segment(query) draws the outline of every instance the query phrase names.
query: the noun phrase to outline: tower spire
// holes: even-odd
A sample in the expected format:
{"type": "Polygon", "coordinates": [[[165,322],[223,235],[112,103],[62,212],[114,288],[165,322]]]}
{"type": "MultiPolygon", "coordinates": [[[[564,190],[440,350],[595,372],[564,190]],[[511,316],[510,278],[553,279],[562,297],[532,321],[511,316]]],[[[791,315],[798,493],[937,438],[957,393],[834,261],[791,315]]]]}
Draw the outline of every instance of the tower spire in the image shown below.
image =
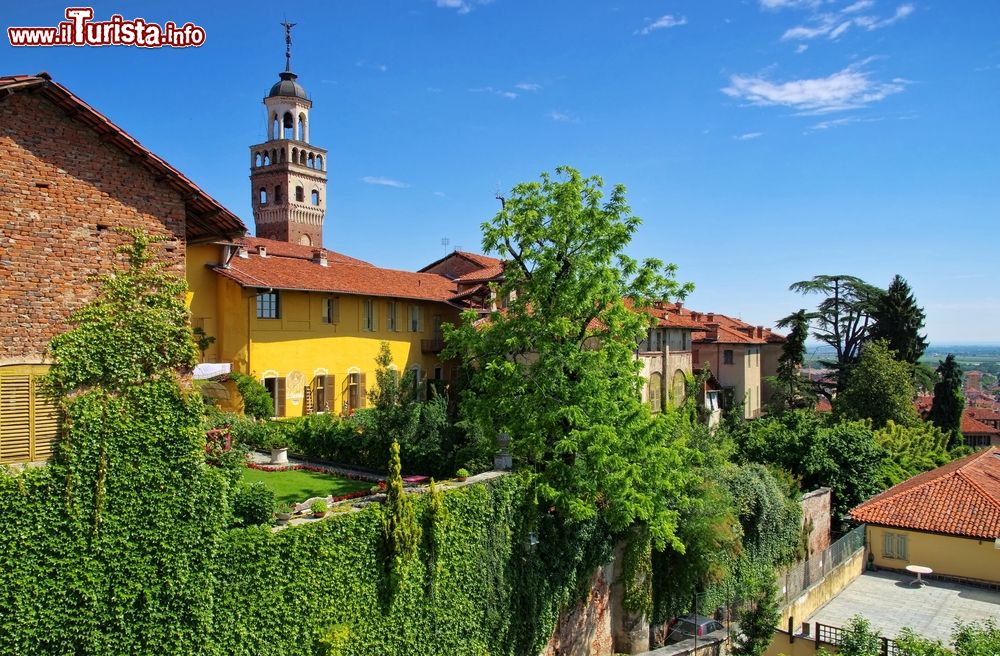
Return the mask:
{"type": "Polygon", "coordinates": [[[297,24],[293,23],[289,23],[286,18],[281,24],[284,28],[286,48],[286,72],[290,72],[291,47],[292,43],[291,34],[291,29],[297,24]]]}

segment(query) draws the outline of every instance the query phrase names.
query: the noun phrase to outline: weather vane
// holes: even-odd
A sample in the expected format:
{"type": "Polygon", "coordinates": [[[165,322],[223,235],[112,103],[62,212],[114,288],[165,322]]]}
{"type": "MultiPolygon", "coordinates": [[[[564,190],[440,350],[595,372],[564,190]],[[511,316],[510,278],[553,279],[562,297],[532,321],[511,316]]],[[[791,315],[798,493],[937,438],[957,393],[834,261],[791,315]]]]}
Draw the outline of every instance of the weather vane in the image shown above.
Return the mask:
{"type": "Polygon", "coordinates": [[[286,53],[286,73],[291,71],[290,65],[292,39],[291,38],[291,29],[297,24],[293,23],[289,23],[286,18],[281,24],[284,28],[285,33],[286,53]]]}

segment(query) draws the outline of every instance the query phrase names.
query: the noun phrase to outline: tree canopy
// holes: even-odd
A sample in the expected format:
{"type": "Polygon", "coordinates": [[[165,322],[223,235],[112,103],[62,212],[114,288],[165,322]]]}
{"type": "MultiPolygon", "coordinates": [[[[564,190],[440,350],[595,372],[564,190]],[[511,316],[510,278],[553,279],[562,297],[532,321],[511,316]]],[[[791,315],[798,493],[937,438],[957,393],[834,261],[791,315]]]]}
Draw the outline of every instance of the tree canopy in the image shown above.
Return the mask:
{"type": "Polygon", "coordinates": [[[676,267],[652,258],[638,262],[623,253],[641,223],[628,206],[623,185],[613,186],[607,195],[600,177],[585,178],[574,168],[560,167],[540,180],[516,185],[493,220],[483,225],[483,248],[505,260],[504,281],[494,292],[511,300],[506,308],[481,321],[474,312],[465,313],[461,326],[446,330],[447,347],[442,357],[461,357],[469,371],[469,385],[462,398],[462,414],[489,435],[509,433],[515,462],[538,472],[538,499],[568,516],[582,520],[602,513],[615,531],[637,523],[647,524],[657,549],[676,540],[677,509],[691,472],[680,466],[683,448],[662,418],[652,416],[640,396],[642,381],[633,351],[649,326],[649,316],[631,309],[659,299],[683,298],[692,287],[675,280],[676,267]]]}
{"type": "Polygon", "coordinates": [[[927,347],[926,336],[920,334],[925,322],[925,313],[917,304],[907,280],[896,274],[885,293],[878,296],[872,314],[875,323],[871,330],[871,340],[885,340],[890,350],[896,353],[896,357],[912,365],[917,364],[927,347]]]}
{"type": "Polygon", "coordinates": [[[961,439],[961,420],[964,409],[965,401],[962,389],[963,383],[963,376],[961,368],[953,354],[949,354],[944,361],[939,362],[937,370],[939,381],[934,387],[934,397],[929,417],[932,423],[941,429],[953,435],[953,444],[961,439]]]}
{"type": "Polygon", "coordinates": [[[806,353],[805,342],[809,333],[809,314],[804,308],[778,321],[778,327],[791,329],[782,347],[782,353],[779,359],[776,375],[771,379],[775,390],[767,403],[773,412],[780,412],[788,409],[812,406],[816,396],[809,380],[803,377],[801,372],[806,353]]]}
{"type": "Polygon", "coordinates": [[[913,403],[915,394],[910,367],[904,362],[897,360],[885,341],[879,340],[866,345],[858,362],[849,370],[843,390],[835,399],[833,404],[835,416],[841,419],[851,420],[870,419],[875,428],[882,428],[890,421],[906,426],[916,425],[920,420],[913,403]]]}

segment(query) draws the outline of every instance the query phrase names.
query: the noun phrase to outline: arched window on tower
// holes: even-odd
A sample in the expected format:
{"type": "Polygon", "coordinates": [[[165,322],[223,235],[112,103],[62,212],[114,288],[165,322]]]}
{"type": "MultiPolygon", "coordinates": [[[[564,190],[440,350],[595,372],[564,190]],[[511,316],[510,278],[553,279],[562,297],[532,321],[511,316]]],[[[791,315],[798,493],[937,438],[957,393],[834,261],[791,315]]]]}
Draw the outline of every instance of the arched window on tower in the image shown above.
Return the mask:
{"type": "Polygon", "coordinates": [[[320,202],[320,198],[318,190],[314,189],[311,192],[311,202],[313,206],[319,206],[320,202]]]}
{"type": "Polygon", "coordinates": [[[263,157],[263,166],[269,166],[271,165],[271,161],[269,153],[265,150],[263,157]]]}
{"type": "Polygon", "coordinates": [[[300,113],[298,119],[298,133],[299,131],[298,139],[302,141],[307,141],[307,131],[306,116],[304,113],[300,113]]]}
{"type": "Polygon", "coordinates": [[[296,186],[295,191],[295,200],[298,202],[304,202],[304,188],[301,186],[296,186]]]}
{"type": "Polygon", "coordinates": [[[283,148],[279,150],[278,151],[278,162],[281,163],[285,162],[286,157],[285,154],[285,149],[283,148]]]}
{"type": "Polygon", "coordinates": [[[311,152],[308,156],[307,165],[310,168],[315,168],[315,160],[314,156],[311,152]]]}
{"type": "Polygon", "coordinates": [[[272,115],[269,127],[269,140],[272,140],[280,136],[280,130],[278,117],[276,113],[272,113],[272,115]]]}
{"type": "Polygon", "coordinates": [[[277,160],[278,153],[277,149],[276,151],[274,148],[271,152],[271,162],[273,163],[277,163],[278,159],[277,160]]]}
{"type": "Polygon", "coordinates": [[[298,149],[293,147],[291,153],[291,162],[297,164],[298,164],[298,149]]]}
{"type": "Polygon", "coordinates": [[[319,170],[323,170],[323,159],[322,155],[317,155],[316,160],[316,168],[319,170]]]}
{"type": "Polygon", "coordinates": [[[305,150],[301,150],[303,151],[300,151],[299,164],[304,166],[305,164],[306,166],[306,160],[307,156],[305,150]]]}
{"type": "Polygon", "coordinates": [[[279,185],[275,185],[274,190],[273,199],[276,204],[282,202],[282,187],[279,185]]]}
{"type": "Polygon", "coordinates": [[[312,245],[312,241],[309,235],[302,234],[299,238],[298,243],[301,245],[310,246],[312,245]]]}
{"type": "Polygon", "coordinates": [[[261,187],[259,191],[258,201],[260,205],[267,205],[267,192],[265,188],[261,187]]]}
{"type": "Polygon", "coordinates": [[[258,153],[255,153],[254,162],[254,167],[260,167],[262,163],[262,157],[260,152],[256,152],[258,153]]]}
{"type": "Polygon", "coordinates": [[[295,127],[293,115],[289,112],[285,112],[283,116],[282,123],[283,132],[282,137],[284,139],[295,139],[294,131],[295,127]]]}

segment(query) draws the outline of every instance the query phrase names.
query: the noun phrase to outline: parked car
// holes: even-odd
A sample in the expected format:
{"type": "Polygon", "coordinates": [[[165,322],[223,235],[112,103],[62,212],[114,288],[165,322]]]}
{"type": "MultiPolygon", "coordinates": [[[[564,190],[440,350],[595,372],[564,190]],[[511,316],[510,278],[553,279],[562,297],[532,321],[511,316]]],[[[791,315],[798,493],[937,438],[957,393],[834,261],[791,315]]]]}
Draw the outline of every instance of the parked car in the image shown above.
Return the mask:
{"type": "Polygon", "coordinates": [[[698,615],[688,615],[682,617],[676,618],[671,622],[667,638],[667,643],[673,643],[678,642],[696,637],[701,638],[709,634],[723,629],[724,627],[720,622],[709,617],[698,615]]]}

